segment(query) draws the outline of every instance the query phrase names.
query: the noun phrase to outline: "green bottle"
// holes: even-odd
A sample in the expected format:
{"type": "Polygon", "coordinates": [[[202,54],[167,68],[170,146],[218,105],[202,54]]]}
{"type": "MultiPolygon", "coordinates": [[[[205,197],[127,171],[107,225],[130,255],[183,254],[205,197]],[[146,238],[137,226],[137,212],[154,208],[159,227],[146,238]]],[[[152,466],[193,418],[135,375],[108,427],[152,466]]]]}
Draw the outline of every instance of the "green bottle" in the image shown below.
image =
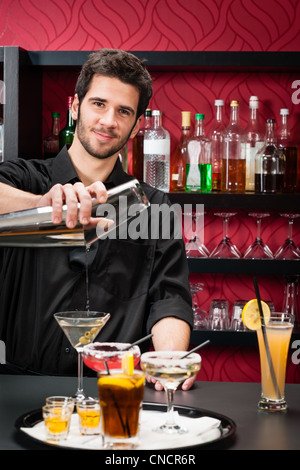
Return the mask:
{"type": "Polygon", "coordinates": [[[65,145],[67,146],[67,150],[70,147],[73,141],[75,130],[75,125],[74,121],[72,117],[71,106],[72,108],[73,97],[69,95],[68,100],[68,107],[66,121],[66,126],[60,131],[59,136],[59,149],[60,149],[65,145]]]}

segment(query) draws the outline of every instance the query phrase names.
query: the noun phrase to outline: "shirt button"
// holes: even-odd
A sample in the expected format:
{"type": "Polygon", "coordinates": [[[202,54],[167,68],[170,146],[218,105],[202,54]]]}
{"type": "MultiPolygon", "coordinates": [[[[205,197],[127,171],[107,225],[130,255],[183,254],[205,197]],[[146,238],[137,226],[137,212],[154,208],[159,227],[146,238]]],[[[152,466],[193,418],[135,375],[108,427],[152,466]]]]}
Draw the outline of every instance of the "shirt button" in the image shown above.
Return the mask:
{"type": "Polygon", "coordinates": [[[65,349],[65,353],[69,353],[70,352],[70,348],[66,347],[65,349]]]}

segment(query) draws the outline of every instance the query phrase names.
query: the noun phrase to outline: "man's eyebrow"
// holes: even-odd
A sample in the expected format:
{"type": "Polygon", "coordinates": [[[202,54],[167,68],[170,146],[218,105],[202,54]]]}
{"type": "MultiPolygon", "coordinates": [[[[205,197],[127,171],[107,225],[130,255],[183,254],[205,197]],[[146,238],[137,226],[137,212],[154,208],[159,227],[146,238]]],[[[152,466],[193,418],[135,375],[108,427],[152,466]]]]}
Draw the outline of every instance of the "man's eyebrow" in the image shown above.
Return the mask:
{"type": "MultiPolygon", "coordinates": [[[[131,107],[127,105],[120,105],[120,108],[128,111],[134,115],[135,115],[135,110],[131,107]]],[[[97,101],[105,103],[109,102],[105,99],[100,97],[91,97],[87,100],[90,101],[97,101]]]]}

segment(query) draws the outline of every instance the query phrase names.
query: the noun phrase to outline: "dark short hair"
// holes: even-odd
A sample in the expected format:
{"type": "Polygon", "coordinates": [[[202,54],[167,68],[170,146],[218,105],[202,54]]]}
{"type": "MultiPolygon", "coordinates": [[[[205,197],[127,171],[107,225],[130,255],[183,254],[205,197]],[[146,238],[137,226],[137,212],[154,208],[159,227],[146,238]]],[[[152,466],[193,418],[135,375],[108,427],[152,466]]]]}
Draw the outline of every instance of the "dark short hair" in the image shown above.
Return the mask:
{"type": "Polygon", "coordinates": [[[102,75],[117,78],[124,83],[127,83],[137,88],[139,92],[139,100],[137,112],[137,118],[141,116],[145,111],[153,94],[152,83],[152,79],[143,62],[133,54],[128,52],[116,49],[101,49],[91,53],[82,68],[76,84],[75,91],[77,93],[80,103],[86,94],[89,88],[94,75],[102,75]]]}

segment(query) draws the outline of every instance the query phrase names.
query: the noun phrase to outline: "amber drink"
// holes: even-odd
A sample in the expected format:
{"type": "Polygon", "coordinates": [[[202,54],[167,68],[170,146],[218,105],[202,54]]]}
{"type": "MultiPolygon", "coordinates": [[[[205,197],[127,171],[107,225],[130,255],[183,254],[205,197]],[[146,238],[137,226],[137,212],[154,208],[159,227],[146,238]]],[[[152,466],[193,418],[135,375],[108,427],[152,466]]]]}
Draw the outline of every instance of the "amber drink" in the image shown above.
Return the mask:
{"type": "Polygon", "coordinates": [[[130,375],[126,374],[121,370],[113,370],[108,374],[102,371],[98,375],[98,387],[102,421],[102,428],[104,439],[104,444],[106,448],[115,449],[128,449],[135,448],[139,442],[138,434],[139,428],[139,415],[143,399],[145,378],[143,371],[136,370],[130,375]]]}

